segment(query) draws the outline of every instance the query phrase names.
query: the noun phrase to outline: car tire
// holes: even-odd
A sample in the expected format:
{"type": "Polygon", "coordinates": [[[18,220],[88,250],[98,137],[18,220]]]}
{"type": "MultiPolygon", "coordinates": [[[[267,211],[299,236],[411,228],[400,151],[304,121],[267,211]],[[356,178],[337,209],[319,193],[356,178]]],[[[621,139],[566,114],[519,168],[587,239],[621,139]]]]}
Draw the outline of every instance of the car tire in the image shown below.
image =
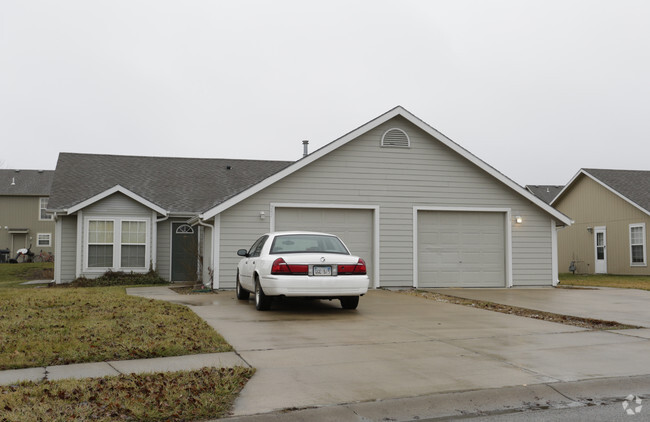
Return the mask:
{"type": "Polygon", "coordinates": [[[241,286],[240,281],[239,273],[237,273],[236,280],[236,296],[238,300],[247,301],[249,298],[250,292],[246,290],[241,286]]]}
{"type": "Polygon", "coordinates": [[[271,298],[265,295],[259,281],[256,277],[255,284],[255,306],[258,311],[265,311],[270,309],[271,302],[271,298]]]}
{"type": "Polygon", "coordinates": [[[348,296],[344,297],[341,297],[340,300],[342,308],[345,309],[353,310],[357,308],[358,306],[359,300],[359,296],[348,296]]]}

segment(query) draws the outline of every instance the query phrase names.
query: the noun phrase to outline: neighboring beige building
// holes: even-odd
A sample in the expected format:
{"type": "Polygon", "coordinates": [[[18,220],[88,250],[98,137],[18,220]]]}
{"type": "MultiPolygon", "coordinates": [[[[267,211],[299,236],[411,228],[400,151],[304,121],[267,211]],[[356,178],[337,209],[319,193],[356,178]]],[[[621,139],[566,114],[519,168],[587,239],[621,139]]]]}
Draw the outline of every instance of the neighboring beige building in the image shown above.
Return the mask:
{"type": "Polygon", "coordinates": [[[54,251],[54,238],[55,226],[52,216],[46,213],[53,175],[54,171],[34,170],[0,170],[0,250],[9,250],[9,258],[15,257],[17,250],[32,245],[32,252],[37,254],[42,250],[49,253],[54,251]]]}
{"type": "Polygon", "coordinates": [[[647,228],[650,223],[650,171],[589,169],[582,169],[577,174],[551,203],[557,210],[572,218],[575,223],[558,231],[558,255],[560,272],[568,272],[573,261],[576,273],[593,274],[649,275],[647,250],[648,238],[647,228]]]}

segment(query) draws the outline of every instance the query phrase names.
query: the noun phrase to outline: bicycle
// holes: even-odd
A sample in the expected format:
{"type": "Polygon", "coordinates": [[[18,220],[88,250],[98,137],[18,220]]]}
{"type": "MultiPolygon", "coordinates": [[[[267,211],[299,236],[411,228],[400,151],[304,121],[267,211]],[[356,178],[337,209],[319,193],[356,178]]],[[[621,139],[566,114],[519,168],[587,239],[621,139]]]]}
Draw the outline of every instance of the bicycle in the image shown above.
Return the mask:
{"type": "Polygon", "coordinates": [[[39,254],[39,255],[34,256],[33,261],[38,263],[43,262],[54,262],[54,255],[46,252],[42,252],[44,251],[42,249],[39,254]]]}

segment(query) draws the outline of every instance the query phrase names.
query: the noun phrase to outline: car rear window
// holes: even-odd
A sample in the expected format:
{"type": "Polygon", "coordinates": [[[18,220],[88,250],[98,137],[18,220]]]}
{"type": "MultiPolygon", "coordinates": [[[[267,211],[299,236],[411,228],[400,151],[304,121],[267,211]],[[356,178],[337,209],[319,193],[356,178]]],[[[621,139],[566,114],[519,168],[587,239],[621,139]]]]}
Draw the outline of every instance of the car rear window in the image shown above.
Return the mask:
{"type": "Polygon", "coordinates": [[[348,251],[338,237],[332,236],[301,234],[283,235],[274,237],[269,254],[311,253],[332,253],[349,255],[348,251]]]}

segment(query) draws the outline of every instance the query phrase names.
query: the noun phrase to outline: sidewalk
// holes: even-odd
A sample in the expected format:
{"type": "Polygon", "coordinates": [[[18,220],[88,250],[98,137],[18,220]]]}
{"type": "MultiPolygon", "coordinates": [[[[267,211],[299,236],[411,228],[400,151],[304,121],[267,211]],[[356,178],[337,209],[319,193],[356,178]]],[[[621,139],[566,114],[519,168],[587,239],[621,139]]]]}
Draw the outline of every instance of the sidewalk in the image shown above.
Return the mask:
{"type": "Polygon", "coordinates": [[[250,366],[234,352],[203,354],[119,361],[113,361],[86,363],[40,367],[0,371],[0,385],[10,385],[25,381],[57,380],[68,378],[79,378],[113,376],[124,374],[137,373],[168,372],[186,370],[195,370],[205,367],[221,367],[250,366]]]}

